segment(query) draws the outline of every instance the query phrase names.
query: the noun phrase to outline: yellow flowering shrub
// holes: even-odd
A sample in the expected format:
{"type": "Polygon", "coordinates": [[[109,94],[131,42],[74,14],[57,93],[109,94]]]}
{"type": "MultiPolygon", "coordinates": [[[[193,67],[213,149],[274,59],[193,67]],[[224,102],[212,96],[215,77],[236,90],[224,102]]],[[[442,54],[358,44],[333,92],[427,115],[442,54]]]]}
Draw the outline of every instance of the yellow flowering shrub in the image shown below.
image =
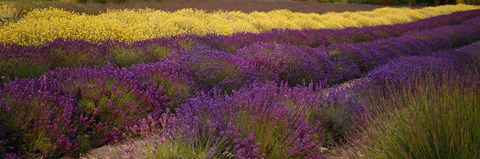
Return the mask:
{"type": "Polygon", "coordinates": [[[218,11],[210,13],[200,10],[184,9],[172,12],[148,9],[140,9],[112,10],[96,15],[79,14],[55,8],[45,9],[38,9],[30,12],[18,21],[0,26],[0,42],[17,43],[23,45],[36,45],[43,44],[58,38],[66,38],[83,39],[93,42],[98,42],[106,40],[116,40],[129,42],[160,37],[166,37],[181,34],[191,34],[204,35],[210,33],[228,35],[239,32],[264,32],[275,28],[290,29],[315,29],[324,28],[335,29],[342,28],[404,23],[439,15],[466,10],[476,9],[480,7],[461,4],[433,7],[428,7],[420,9],[400,8],[382,8],[371,11],[317,14],[311,13],[298,13],[285,10],[276,10],[268,12],[254,12],[250,13],[218,11]]]}
{"type": "Polygon", "coordinates": [[[6,19],[13,18],[18,12],[18,11],[13,5],[3,4],[5,5],[0,5],[0,19],[6,19]]]}

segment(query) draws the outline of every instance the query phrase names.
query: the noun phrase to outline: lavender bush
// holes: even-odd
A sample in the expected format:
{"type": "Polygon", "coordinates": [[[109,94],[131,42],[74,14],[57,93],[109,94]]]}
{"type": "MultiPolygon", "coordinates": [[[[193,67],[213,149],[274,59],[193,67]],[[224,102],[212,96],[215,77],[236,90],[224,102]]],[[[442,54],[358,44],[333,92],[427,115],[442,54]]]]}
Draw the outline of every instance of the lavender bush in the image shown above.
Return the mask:
{"type": "Polygon", "coordinates": [[[159,39],[137,42],[129,44],[112,41],[104,42],[100,44],[96,44],[82,40],[59,39],[42,46],[20,46],[16,44],[0,44],[0,75],[12,78],[19,77],[26,78],[39,76],[50,70],[57,68],[77,68],[87,66],[102,66],[109,63],[124,67],[139,63],[149,63],[158,61],[171,53],[179,50],[173,42],[165,39],[159,39]]]}
{"type": "Polygon", "coordinates": [[[453,62],[446,58],[430,57],[406,57],[404,58],[400,58],[392,61],[385,65],[374,70],[370,72],[367,76],[369,78],[380,85],[385,86],[388,84],[398,86],[402,82],[408,81],[409,78],[415,75],[419,76],[422,72],[426,72],[428,69],[432,73],[441,73],[453,68],[454,64],[453,62]]]}
{"type": "Polygon", "coordinates": [[[478,63],[480,63],[479,54],[480,46],[478,43],[474,43],[455,50],[444,51],[438,52],[430,56],[413,56],[400,58],[393,60],[388,63],[377,68],[368,73],[365,77],[370,80],[372,84],[386,88],[388,84],[391,87],[400,87],[402,83],[409,82],[412,77],[437,76],[447,71],[452,70],[459,72],[478,70],[478,63]]]}
{"type": "Polygon", "coordinates": [[[191,96],[195,90],[195,83],[193,79],[189,74],[189,70],[184,67],[177,67],[176,65],[168,64],[163,61],[151,64],[142,64],[131,67],[130,71],[135,74],[139,81],[145,82],[149,85],[148,87],[165,92],[167,103],[167,107],[174,107],[178,106],[191,96]]]}
{"type": "Polygon", "coordinates": [[[0,66],[1,76],[10,77],[17,77],[26,78],[37,77],[43,74],[51,68],[51,63],[49,60],[45,60],[45,55],[39,54],[35,54],[35,52],[41,52],[46,50],[40,47],[31,46],[27,47],[23,46],[20,46],[16,44],[11,44],[9,45],[0,45],[0,66]],[[38,61],[33,60],[38,58],[38,61]]]}
{"type": "Polygon", "coordinates": [[[468,69],[472,69],[480,71],[480,69],[477,64],[480,64],[480,43],[478,42],[461,48],[457,50],[452,54],[446,54],[442,56],[453,55],[455,56],[451,59],[454,59],[458,61],[457,67],[456,65],[458,71],[462,72],[462,69],[466,68],[468,69]]]}
{"type": "Polygon", "coordinates": [[[237,51],[237,54],[257,67],[264,68],[273,73],[273,77],[264,77],[264,79],[272,81],[278,79],[284,81],[288,81],[289,85],[293,86],[313,82],[318,82],[318,81],[326,78],[328,72],[332,72],[329,70],[323,70],[329,68],[328,63],[324,57],[319,56],[315,58],[310,54],[305,49],[291,45],[264,43],[257,43],[241,49],[237,51]]]}
{"type": "Polygon", "coordinates": [[[54,41],[47,44],[44,48],[44,50],[35,53],[45,57],[32,60],[44,61],[48,61],[52,63],[51,69],[56,68],[70,68],[68,67],[76,68],[84,66],[97,66],[106,65],[110,60],[112,55],[106,52],[109,46],[107,43],[103,44],[96,44],[81,40],[69,40],[59,39],[54,41]]]}
{"type": "Polygon", "coordinates": [[[153,145],[143,149],[143,155],[161,157],[187,157],[193,154],[181,152],[189,151],[202,156],[217,158],[276,158],[280,157],[297,158],[323,158],[319,150],[321,146],[333,144],[343,138],[360,124],[364,117],[363,105],[353,97],[346,96],[343,91],[335,91],[325,94],[318,90],[321,86],[317,86],[317,91],[313,90],[313,85],[305,87],[297,87],[289,88],[285,85],[278,85],[274,83],[261,84],[257,83],[249,87],[242,88],[231,95],[226,96],[218,93],[206,94],[190,99],[177,110],[175,115],[171,115],[160,123],[164,129],[152,133],[158,135],[153,145]],[[175,147],[170,150],[166,147],[175,147]]]}
{"type": "Polygon", "coordinates": [[[189,70],[189,74],[194,79],[197,89],[211,89],[215,87],[218,87],[226,91],[230,91],[252,82],[265,72],[262,68],[256,68],[243,58],[225,52],[213,50],[199,46],[195,46],[192,50],[183,52],[167,57],[166,63],[171,63],[177,67],[181,68],[184,67],[189,70]]]}
{"type": "Polygon", "coordinates": [[[473,74],[464,74],[448,73],[438,77],[430,76],[426,78],[417,78],[405,84],[398,90],[391,90],[388,96],[384,96],[368,105],[376,115],[367,127],[365,132],[366,140],[360,147],[363,154],[370,158],[476,158],[480,157],[478,150],[480,147],[480,129],[480,125],[478,101],[480,96],[478,91],[480,86],[478,72],[469,72],[473,74]]]}
{"type": "Polygon", "coordinates": [[[76,70],[68,69],[58,70],[47,74],[45,78],[52,80],[56,80],[76,98],[80,114],[79,119],[81,122],[80,133],[81,147],[82,151],[94,147],[118,141],[127,130],[137,122],[149,116],[155,117],[159,117],[167,105],[166,98],[163,87],[152,87],[144,82],[139,81],[133,73],[113,66],[109,65],[101,68],[81,68],[76,70]]]}
{"type": "MultiPolygon", "coordinates": [[[[68,154],[72,155],[78,152],[79,146],[75,143],[80,139],[76,136],[78,129],[78,124],[77,120],[79,108],[75,104],[75,98],[72,96],[54,80],[32,79],[34,80],[16,80],[10,83],[6,84],[4,89],[0,91],[0,101],[1,137],[2,147],[0,152],[13,153],[19,153],[24,156],[30,158],[43,157],[52,158],[61,157],[58,155],[62,155],[68,154]]],[[[8,157],[2,155],[5,153],[0,153],[0,157],[8,157]]]]}
{"type": "Polygon", "coordinates": [[[228,96],[216,95],[210,96],[205,94],[198,98],[191,99],[185,104],[177,110],[177,114],[175,117],[177,127],[184,129],[182,135],[190,136],[182,138],[189,143],[197,143],[194,145],[209,145],[211,148],[209,154],[216,156],[221,156],[229,154],[241,158],[250,158],[284,156],[297,157],[313,155],[317,155],[311,149],[316,147],[317,142],[313,141],[312,135],[317,131],[306,121],[306,117],[297,112],[293,109],[278,102],[272,102],[280,99],[279,94],[273,94],[266,97],[268,91],[277,86],[273,85],[269,85],[264,87],[258,86],[254,88],[264,90],[259,92],[247,90],[241,90],[230,97],[228,96]],[[218,142],[227,144],[221,144],[222,147],[215,146],[218,142]]]}

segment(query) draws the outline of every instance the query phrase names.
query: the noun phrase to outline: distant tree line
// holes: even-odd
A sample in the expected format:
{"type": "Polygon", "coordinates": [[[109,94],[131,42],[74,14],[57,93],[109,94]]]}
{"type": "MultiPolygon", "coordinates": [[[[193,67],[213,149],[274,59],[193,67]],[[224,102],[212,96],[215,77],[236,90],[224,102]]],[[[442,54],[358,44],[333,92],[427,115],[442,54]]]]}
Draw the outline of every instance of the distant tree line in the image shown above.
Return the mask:
{"type": "Polygon", "coordinates": [[[402,5],[421,6],[432,6],[436,5],[457,4],[474,4],[478,5],[480,4],[480,0],[296,0],[299,1],[315,1],[319,2],[338,3],[349,3],[364,4],[368,4],[389,5],[402,5]]]}

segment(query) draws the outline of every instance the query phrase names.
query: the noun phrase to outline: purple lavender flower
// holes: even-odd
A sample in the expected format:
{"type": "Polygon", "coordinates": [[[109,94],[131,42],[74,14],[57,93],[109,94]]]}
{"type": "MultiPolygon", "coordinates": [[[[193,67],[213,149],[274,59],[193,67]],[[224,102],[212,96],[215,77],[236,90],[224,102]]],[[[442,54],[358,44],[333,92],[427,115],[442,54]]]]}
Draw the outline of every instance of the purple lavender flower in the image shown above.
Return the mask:
{"type": "MultiPolygon", "coordinates": [[[[240,158],[254,158],[285,157],[294,158],[321,157],[318,151],[311,151],[322,146],[325,141],[333,140],[331,136],[324,136],[324,133],[344,135],[353,130],[359,122],[364,113],[362,105],[353,98],[341,93],[322,94],[319,87],[316,92],[312,86],[289,88],[285,86],[278,86],[274,83],[261,84],[257,83],[249,87],[245,87],[226,96],[213,92],[212,96],[206,93],[198,97],[189,99],[186,103],[176,110],[177,113],[174,118],[167,122],[162,134],[181,135],[181,138],[177,137],[175,139],[198,145],[210,145],[212,156],[220,156],[231,153],[240,158]],[[329,115],[333,118],[327,119],[325,115],[329,115]],[[329,124],[333,125],[330,127],[323,127],[329,124]],[[339,111],[325,111],[334,109],[339,111]]],[[[334,136],[338,139],[345,136],[334,136]]]]}
{"type": "Polygon", "coordinates": [[[131,68],[131,72],[136,74],[139,80],[143,81],[148,83],[149,87],[158,89],[161,88],[164,90],[160,90],[166,93],[167,99],[169,102],[168,107],[177,106],[181,103],[185,101],[191,95],[195,88],[194,81],[189,75],[189,70],[184,67],[178,67],[174,65],[169,64],[163,61],[151,64],[142,64],[135,66],[131,68]]]}
{"type": "Polygon", "coordinates": [[[255,67],[242,58],[225,52],[212,50],[199,46],[194,46],[191,50],[169,56],[165,62],[170,63],[180,68],[185,68],[189,70],[189,74],[194,80],[198,89],[210,89],[214,87],[219,87],[226,91],[237,89],[246,84],[248,84],[261,77],[264,73],[263,69],[255,67]]]}
{"type": "Polygon", "coordinates": [[[405,58],[400,58],[392,61],[387,64],[380,67],[368,73],[367,77],[372,80],[378,85],[385,86],[388,84],[395,86],[399,86],[400,82],[404,82],[414,75],[420,75],[429,71],[432,73],[444,72],[448,70],[453,68],[454,64],[453,62],[446,58],[430,57],[403,57],[405,58]]]}
{"type": "Polygon", "coordinates": [[[82,68],[74,70],[70,69],[57,70],[49,73],[46,78],[50,80],[52,79],[56,80],[73,95],[75,95],[77,100],[81,117],[83,118],[82,125],[79,129],[82,134],[82,140],[86,140],[91,143],[84,143],[85,148],[97,146],[117,141],[128,131],[130,127],[149,115],[158,118],[164,110],[167,105],[166,99],[163,87],[152,87],[145,82],[137,80],[137,76],[132,72],[109,65],[101,68],[82,68]]]}
{"type": "Polygon", "coordinates": [[[444,50],[448,50],[479,40],[475,37],[480,37],[479,26],[466,25],[460,24],[461,25],[447,26],[415,32],[407,33],[399,37],[379,40],[355,44],[349,44],[333,45],[326,48],[329,58],[335,65],[337,72],[330,81],[336,83],[355,78],[370,71],[376,67],[387,63],[391,60],[399,57],[425,55],[431,55],[436,52],[444,50]]]}
{"type": "Polygon", "coordinates": [[[40,157],[36,155],[42,154],[45,157],[58,157],[62,155],[74,155],[78,152],[77,137],[76,135],[78,122],[76,120],[79,109],[75,104],[75,99],[54,80],[33,79],[29,80],[25,79],[19,79],[6,84],[3,90],[0,91],[0,116],[3,132],[1,135],[5,137],[2,142],[6,143],[7,152],[19,152],[27,157],[40,157]]]}
{"type": "MultiPolygon", "coordinates": [[[[472,44],[461,48],[457,50],[455,54],[457,62],[460,66],[457,66],[457,68],[463,69],[461,68],[475,69],[480,70],[479,68],[480,60],[480,43],[477,42],[477,43],[472,44]]],[[[446,54],[449,55],[453,55],[451,54],[446,54]]]]}
{"type": "MultiPolygon", "coordinates": [[[[262,67],[273,73],[279,77],[267,77],[270,81],[278,79],[288,82],[291,86],[313,82],[317,82],[326,79],[326,71],[322,70],[322,65],[327,65],[327,62],[320,63],[323,57],[317,56],[317,60],[304,49],[291,45],[264,43],[257,43],[241,49],[237,51],[237,54],[245,59],[257,67],[262,67]]],[[[325,66],[327,69],[329,66],[325,66]]]]}
{"type": "Polygon", "coordinates": [[[48,57],[48,60],[52,63],[52,68],[66,68],[70,67],[72,68],[76,68],[84,66],[97,66],[106,65],[110,61],[111,55],[106,51],[110,45],[108,43],[96,44],[83,40],[58,39],[54,41],[49,43],[44,47],[45,51],[41,52],[37,52],[37,54],[41,54],[44,56],[48,57]]]}

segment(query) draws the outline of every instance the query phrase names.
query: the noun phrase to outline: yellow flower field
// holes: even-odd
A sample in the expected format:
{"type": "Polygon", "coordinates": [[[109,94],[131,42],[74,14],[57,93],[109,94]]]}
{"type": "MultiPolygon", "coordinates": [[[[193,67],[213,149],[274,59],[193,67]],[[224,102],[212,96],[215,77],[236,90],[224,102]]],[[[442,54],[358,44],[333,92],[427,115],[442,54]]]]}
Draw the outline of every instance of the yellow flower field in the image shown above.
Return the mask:
{"type": "MultiPolygon", "coordinates": [[[[400,8],[382,8],[371,11],[317,14],[311,13],[297,13],[286,10],[278,10],[267,12],[254,12],[250,13],[218,11],[210,13],[200,10],[184,9],[173,12],[149,9],[131,10],[110,10],[104,13],[97,15],[80,14],[54,8],[48,9],[38,9],[30,12],[20,20],[0,26],[0,42],[15,43],[23,45],[40,45],[58,38],[66,38],[83,39],[94,42],[98,42],[106,40],[116,40],[130,42],[152,38],[165,37],[186,33],[191,34],[204,35],[210,33],[228,35],[239,32],[264,32],[275,28],[288,29],[311,29],[328,28],[335,29],[342,28],[404,23],[439,15],[466,10],[478,9],[480,7],[468,5],[448,5],[450,6],[428,7],[420,9],[400,8]]],[[[0,13],[4,14],[6,7],[0,7],[0,13]]]]}

